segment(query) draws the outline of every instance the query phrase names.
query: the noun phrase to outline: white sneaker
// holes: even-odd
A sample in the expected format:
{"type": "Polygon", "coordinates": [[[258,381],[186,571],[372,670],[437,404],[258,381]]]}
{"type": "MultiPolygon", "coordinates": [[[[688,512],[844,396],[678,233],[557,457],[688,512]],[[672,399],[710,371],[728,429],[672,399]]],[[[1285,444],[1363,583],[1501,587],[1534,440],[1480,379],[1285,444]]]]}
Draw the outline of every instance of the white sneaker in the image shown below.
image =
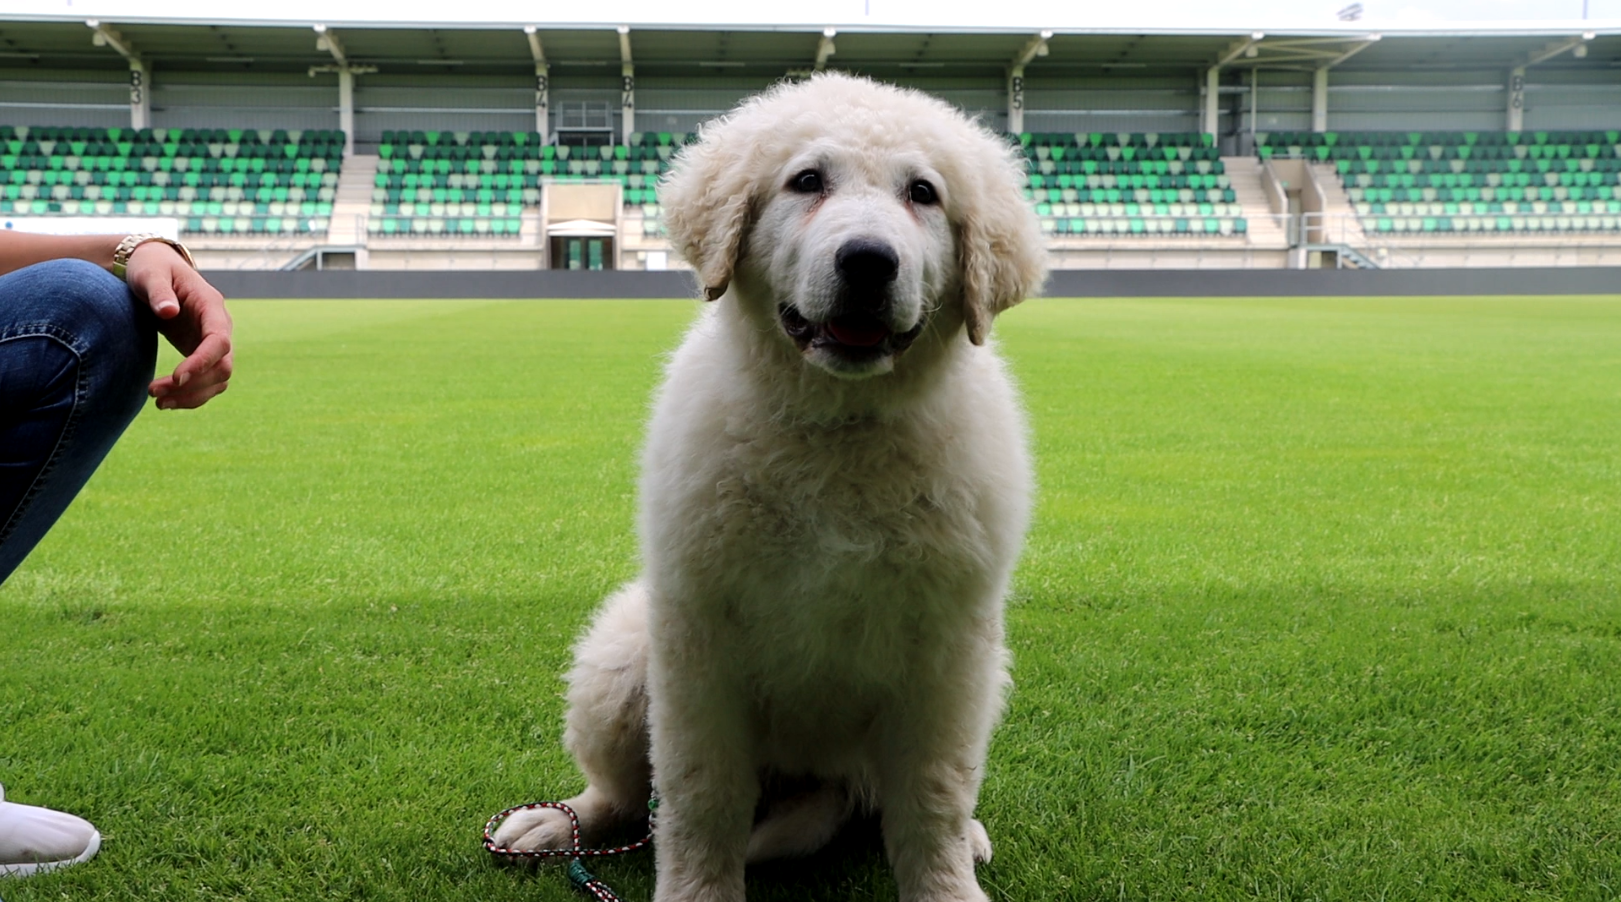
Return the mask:
{"type": "Polygon", "coordinates": [[[86,861],[98,852],[101,840],[100,834],[90,823],[76,816],[44,808],[6,802],[4,798],[4,788],[0,785],[0,876],[27,876],[86,861]]]}

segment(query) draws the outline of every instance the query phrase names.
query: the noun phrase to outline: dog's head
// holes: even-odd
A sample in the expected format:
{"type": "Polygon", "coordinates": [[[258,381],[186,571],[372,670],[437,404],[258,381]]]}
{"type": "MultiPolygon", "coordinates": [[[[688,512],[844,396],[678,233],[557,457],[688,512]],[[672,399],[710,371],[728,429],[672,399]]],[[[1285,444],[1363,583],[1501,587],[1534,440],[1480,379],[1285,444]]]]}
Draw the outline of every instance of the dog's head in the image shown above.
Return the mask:
{"type": "Polygon", "coordinates": [[[775,87],[703,129],[700,141],[682,151],[659,191],[674,246],[696,270],[707,297],[714,300],[734,286],[743,303],[764,304],[778,331],[811,363],[840,376],[860,377],[889,372],[900,354],[931,326],[964,324],[969,341],[983,343],[994,316],[1038,289],[1046,273],[1043,243],[1033,212],[1020,194],[1022,168],[1011,147],[942,101],[917,92],[843,75],[823,74],[804,82],[775,87]]]}

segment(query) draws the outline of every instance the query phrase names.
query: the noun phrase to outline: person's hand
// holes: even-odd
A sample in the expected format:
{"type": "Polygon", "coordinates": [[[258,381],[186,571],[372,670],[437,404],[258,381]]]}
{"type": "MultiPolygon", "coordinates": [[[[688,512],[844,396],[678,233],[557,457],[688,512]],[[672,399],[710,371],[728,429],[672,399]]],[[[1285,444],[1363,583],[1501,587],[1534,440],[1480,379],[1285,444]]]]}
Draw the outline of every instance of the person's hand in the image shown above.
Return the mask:
{"type": "Polygon", "coordinates": [[[233,367],[231,338],[232,322],[221,295],[171,247],[157,240],[141,244],[130,257],[125,278],[137,299],[147,302],[159,321],[158,329],[185,357],[171,374],[157,377],[148,388],[159,409],[197,408],[226,389],[233,367]]]}

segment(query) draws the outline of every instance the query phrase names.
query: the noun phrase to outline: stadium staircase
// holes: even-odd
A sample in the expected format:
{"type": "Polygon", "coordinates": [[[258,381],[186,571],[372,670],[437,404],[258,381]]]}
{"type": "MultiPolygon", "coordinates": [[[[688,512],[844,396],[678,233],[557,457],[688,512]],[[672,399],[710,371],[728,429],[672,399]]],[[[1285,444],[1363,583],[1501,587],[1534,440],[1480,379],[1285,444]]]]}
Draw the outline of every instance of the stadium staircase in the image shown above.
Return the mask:
{"type": "Polygon", "coordinates": [[[1333,268],[1373,269],[1382,267],[1377,258],[1389,259],[1389,249],[1382,255],[1372,249],[1361,222],[1334,167],[1324,163],[1308,164],[1312,179],[1322,199],[1323,210],[1303,222],[1305,252],[1326,255],[1322,259],[1323,265],[1333,268]]]}
{"type": "Polygon", "coordinates": [[[354,269],[363,267],[366,254],[365,220],[370,200],[371,180],[374,176],[377,160],[375,156],[354,155],[346,161],[335,189],[328,226],[323,241],[312,245],[307,242],[286,247],[272,241],[265,249],[266,255],[286,259],[278,268],[285,271],[309,269],[354,269]]]}
{"type": "Polygon", "coordinates": [[[1280,211],[1273,211],[1262,187],[1260,163],[1255,157],[1223,157],[1222,161],[1237,203],[1244,212],[1247,223],[1247,231],[1250,243],[1258,247],[1273,249],[1287,248],[1289,243],[1280,211]]]}
{"type": "Polygon", "coordinates": [[[1368,247],[1367,237],[1359,217],[1334,167],[1323,163],[1311,164],[1311,170],[1324,200],[1324,213],[1329,221],[1325,227],[1331,242],[1357,248],[1368,247]]]}
{"type": "Polygon", "coordinates": [[[327,243],[336,246],[361,246],[365,244],[368,214],[379,160],[378,156],[354,154],[346,160],[335,192],[327,243]]]}

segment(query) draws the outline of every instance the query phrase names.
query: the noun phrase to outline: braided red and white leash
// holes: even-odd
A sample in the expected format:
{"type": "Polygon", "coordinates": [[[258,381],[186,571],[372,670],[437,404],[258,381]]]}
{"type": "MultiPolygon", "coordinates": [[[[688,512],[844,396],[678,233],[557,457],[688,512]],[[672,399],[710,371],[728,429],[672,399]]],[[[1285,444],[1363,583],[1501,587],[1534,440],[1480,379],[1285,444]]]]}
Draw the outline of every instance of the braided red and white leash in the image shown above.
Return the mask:
{"type": "Polygon", "coordinates": [[[542,801],[512,807],[492,816],[483,829],[483,844],[486,850],[497,857],[507,859],[532,859],[569,858],[568,875],[573,884],[600,902],[622,902],[618,896],[584,867],[582,859],[590,857],[604,857],[637,851],[647,847],[653,842],[658,799],[655,795],[649,802],[649,831],[643,839],[621,846],[590,849],[582,847],[578,817],[571,807],[562,802],[542,801]],[[571,848],[561,849],[523,850],[498,846],[493,837],[494,833],[503,822],[514,813],[544,808],[562,811],[569,820],[571,828],[571,848]]]}

